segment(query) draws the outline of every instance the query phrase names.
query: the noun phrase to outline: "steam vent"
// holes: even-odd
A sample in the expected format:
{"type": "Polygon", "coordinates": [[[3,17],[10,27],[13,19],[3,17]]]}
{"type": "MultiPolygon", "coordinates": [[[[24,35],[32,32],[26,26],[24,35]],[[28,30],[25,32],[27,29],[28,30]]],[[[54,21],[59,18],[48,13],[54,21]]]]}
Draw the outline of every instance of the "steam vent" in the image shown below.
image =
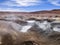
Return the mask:
{"type": "Polygon", "coordinates": [[[52,10],[50,11],[44,11],[30,12],[0,12],[0,45],[60,45],[60,10],[52,10]]]}

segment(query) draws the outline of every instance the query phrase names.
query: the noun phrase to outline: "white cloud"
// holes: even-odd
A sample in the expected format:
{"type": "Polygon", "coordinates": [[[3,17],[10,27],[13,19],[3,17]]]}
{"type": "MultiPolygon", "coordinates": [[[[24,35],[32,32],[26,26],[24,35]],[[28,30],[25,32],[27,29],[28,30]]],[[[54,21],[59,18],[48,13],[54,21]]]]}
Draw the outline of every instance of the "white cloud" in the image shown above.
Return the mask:
{"type": "MultiPolygon", "coordinates": [[[[31,6],[40,5],[42,2],[42,0],[7,0],[7,1],[0,3],[0,5],[3,5],[0,7],[0,11],[16,11],[20,12],[18,11],[25,12],[23,11],[27,12],[29,11],[23,8],[18,8],[20,7],[24,6],[23,7],[31,6]],[[15,5],[15,9],[14,7],[15,5]],[[3,7],[3,8],[2,9],[2,7],[3,7]]],[[[33,11],[33,10],[32,9],[32,11],[33,11]]]]}
{"type": "Polygon", "coordinates": [[[4,11],[13,12],[26,12],[28,11],[20,9],[10,8],[0,8],[0,11],[4,11]]]}
{"type": "Polygon", "coordinates": [[[58,6],[60,6],[60,0],[47,0],[52,4],[58,6]]]}
{"type": "Polygon", "coordinates": [[[37,5],[41,3],[43,1],[39,0],[15,0],[16,2],[17,3],[21,6],[28,6],[37,5]]]}
{"type": "Polygon", "coordinates": [[[14,6],[21,6],[19,5],[13,1],[6,1],[0,4],[2,5],[11,6],[11,7],[14,6]]]}
{"type": "Polygon", "coordinates": [[[3,5],[14,6],[29,6],[40,5],[42,2],[42,0],[11,0],[7,1],[5,1],[5,2],[1,4],[3,5]]]}

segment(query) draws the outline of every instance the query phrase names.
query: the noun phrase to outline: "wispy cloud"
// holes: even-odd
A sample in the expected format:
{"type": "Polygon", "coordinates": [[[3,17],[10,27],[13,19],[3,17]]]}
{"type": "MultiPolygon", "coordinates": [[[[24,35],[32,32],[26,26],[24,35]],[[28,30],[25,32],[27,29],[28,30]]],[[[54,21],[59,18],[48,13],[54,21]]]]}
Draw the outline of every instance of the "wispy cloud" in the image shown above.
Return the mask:
{"type": "Polygon", "coordinates": [[[60,0],[48,0],[50,3],[56,6],[60,6],[60,0]]]}
{"type": "Polygon", "coordinates": [[[43,2],[40,0],[15,0],[17,4],[19,4],[21,6],[29,6],[38,5],[43,2]]]}
{"type": "Polygon", "coordinates": [[[11,7],[16,6],[21,6],[19,5],[15,2],[12,0],[8,0],[10,1],[6,1],[0,4],[1,5],[3,5],[11,7]]]}
{"type": "MultiPolygon", "coordinates": [[[[43,9],[43,8],[46,9],[44,6],[46,5],[48,1],[51,2],[47,4],[50,4],[50,3],[56,6],[60,6],[60,2],[59,4],[60,0],[45,0],[47,1],[43,0],[2,0],[4,1],[0,0],[0,11],[26,11],[24,12],[32,11],[36,11],[40,9],[44,10],[43,9]],[[1,3],[1,1],[2,1],[2,2],[1,3]]],[[[50,6],[51,6],[52,5],[50,5],[50,6]]],[[[49,8],[49,7],[48,6],[48,8],[49,8]]]]}
{"type": "Polygon", "coordinates": [[[42,2],[42,0],[8,0],[10,1],[6,1],[0,4],[4,5],[13,6],[29,6],[40,5],[42,2]]]}
{"type": "Polygon", "coordinates": [[[27,10],[19,8],[22,7],[26,7],[31,6],[40,5],[42,2],[42,0],[5,0],[4,2],[0,3],[0,7],[1,5],[0,10],[1,12],[1,10],[4,11],[27,11],[27,10]],[[18,8],[15,7],[20,7],[18,8]],[[3,7],[3,8],[2,9],[2,7],[3,7]],[[7,8],[6,9],[6,7],[7,7],[7,8]],[[13,9],[13,7],[14,7],[14,8],[13,9]]]}
{"type": "Polygon", "coordinates": [[[13,12],[29,12],[23,9],[21,9],[9,8],[0,8],[0,12],[1,11],[5,12],[3,11],[13,12]]]}

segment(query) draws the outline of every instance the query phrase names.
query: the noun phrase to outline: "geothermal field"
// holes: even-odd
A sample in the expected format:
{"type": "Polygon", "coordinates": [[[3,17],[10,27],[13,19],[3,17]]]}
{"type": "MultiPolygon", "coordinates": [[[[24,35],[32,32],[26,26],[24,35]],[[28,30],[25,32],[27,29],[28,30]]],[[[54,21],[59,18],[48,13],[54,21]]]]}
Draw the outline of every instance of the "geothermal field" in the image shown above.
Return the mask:
{"type": "Polygon", "coordinates": [[[45,11],[31,12],[0,12],[0,45],[60,45],[60,10],[52,10],[50,11],[45,11]]]}

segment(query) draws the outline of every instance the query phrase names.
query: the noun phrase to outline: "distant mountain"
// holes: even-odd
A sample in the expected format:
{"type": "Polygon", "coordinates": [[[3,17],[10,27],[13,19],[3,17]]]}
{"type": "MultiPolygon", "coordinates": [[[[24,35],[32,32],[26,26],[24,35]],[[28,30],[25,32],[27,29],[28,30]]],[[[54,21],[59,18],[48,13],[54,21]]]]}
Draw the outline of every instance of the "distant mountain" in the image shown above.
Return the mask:
{"type": "Polygon", "coordinates": [[[45,10],[41,11],[31,12],[32,13],[38,13],[42,14],[49,13],[60,14],[60,9],[56,9],[52,10],[45,10]]]}
{"type": "Polygon", "coordinates": [[[22,14],[31,13],[35,14],[33,13],[53,13],[60,14],[60,9],[55,9],[51,10],[45,10],[41,11],[29,12],[13,12],[9,11],[11,12],[7,11],[9,12],[5,11],[7,12],[3,11],[0,11],[0,13],[7,14],[5,13],[12,14],[13,13],[18,14],[22,14]]]}
{"type": "Polygon", "coordinates": [[[60,9],[56,9],[52,10],[45,10],[41,11],[29,12],[8,12],[10,11],[7,12],[3,11],[5,12],[1,11],[0,12],[0,18],[1,16],[2,15],[14,15],[19,16],[23,16],[23,18],[32,18],[33,17],[34,18],[39,17],[37,18],[44,17],[60,17],[60,9]]]}

